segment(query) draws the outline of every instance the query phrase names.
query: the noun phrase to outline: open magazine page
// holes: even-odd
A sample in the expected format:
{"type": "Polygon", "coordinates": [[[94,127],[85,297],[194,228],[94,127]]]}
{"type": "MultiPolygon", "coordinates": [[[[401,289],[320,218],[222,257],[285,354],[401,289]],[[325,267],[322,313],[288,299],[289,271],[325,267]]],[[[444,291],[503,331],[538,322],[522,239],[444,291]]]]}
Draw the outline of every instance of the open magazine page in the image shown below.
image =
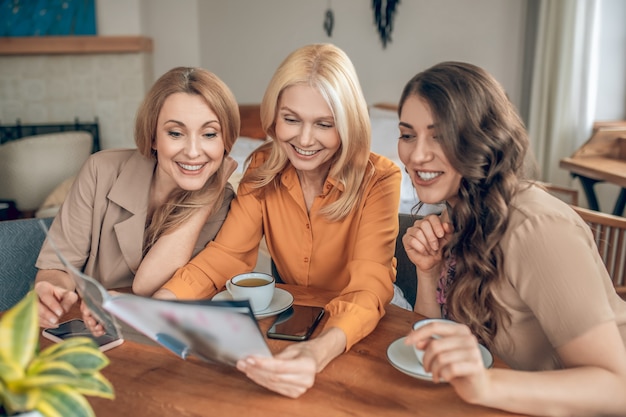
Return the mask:
{"type": "Polygon", "coordinates": [[[106,300],[104,307],[114,315],[150,338],[156,341],[183,358],[191,354],[208,361],[214,361],[234,365],[240,359],[252,354],[262,356],[272,356],[247,301],[216,302],[210,301],[195,302],[159,300],[121,293],[106,300]]]}
{"type": "MultiPolygon", "coordinates": [[[[48,234],[48,239],[67,271],[75,282],[77,291],[94,316],[103,326],[107,333],[121,337],[120,327],[115,318],[116,317],[184,359],[190,354],[205,360],[235,365],[236,361],[249,355],[270,356],[272,355],[259,328],[248,301],[181,301],[161,300],[129,294],[120,294],[112,295],[96,280],[79,271],[65,259],[48,234]]],[[[47,234],[47,227],[41,222],[42,227],[47,234]]]]}

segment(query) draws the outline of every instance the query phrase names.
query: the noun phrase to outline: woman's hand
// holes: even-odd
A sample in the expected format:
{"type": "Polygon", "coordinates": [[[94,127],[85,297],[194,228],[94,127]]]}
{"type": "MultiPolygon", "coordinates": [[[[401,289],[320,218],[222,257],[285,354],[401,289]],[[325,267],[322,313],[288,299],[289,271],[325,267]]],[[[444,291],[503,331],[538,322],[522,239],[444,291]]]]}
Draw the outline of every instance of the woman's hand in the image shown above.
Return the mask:
{"type": "Polygon", "coordinates": [[[423,364],[425,370],[432,373],[433,382],[447,381],[453,386],[458,395],[466,401],[472,403],[478,403],[488,395],[490,382],[489,372],[484,366],[477,340],[468,327],[462,324],[433,322],[410,332],[406,339],[406,343],[424,351],[423,364]]]}
{"type": "Polygon", "coordinates": [[[289,346],[281,352],[273,357],[265,357],[251,356],[237,362],[237,368],[256,383],[280,394],[293,398],[297,398],[303,394],[313,385],[317,371],[316,359],[314,353],[307,342],[300,342],[289,346]]]}
{"type": "Polygon", "coordinates": [[[81,312],[83,321],[85,325],[90,331],[93,335],[95,337],[103,336],[106,333],[104,328],[91,313],[91,312],[87,306],[84,301],[82,301],[80,307],[81,312]]]}
{"type": "Polygon", "coordinates": [[[35,290],[38,296],[39,302],[38,312],[39,318],[40,326],[46,328],[54,328],[58,327],[59,321],[62,316],[69,311],[71,307],[78,299],[78,295],[74,292],[46,281],[39,281],[35,283],[35,290]]]}
{"type": "Polygon", "coordinates": [[[452,224],[448,222],[444,222],[440,215],[430,215],[420,220],[416,220],[413,226],[408,228],[402,240],[406,252],[411,262],[415,264],[419,271],[427,273],[440,265],[442,260],[442,247],[449,241],[454,230],[452,224]]]}
{"type": "Polygon", "coordinates": [[[322,371],[330,361],[345,351],[347,341],[345,333],[338,328],[332,327],[324,330],[317,338],[304,342],[294,343],[273,357],[263,357],[251,356],[238,361],[237,368],[258,384],[278,393],[292,398],[296,398],[302,395],[313,385],[316,373],[322,371]]]}

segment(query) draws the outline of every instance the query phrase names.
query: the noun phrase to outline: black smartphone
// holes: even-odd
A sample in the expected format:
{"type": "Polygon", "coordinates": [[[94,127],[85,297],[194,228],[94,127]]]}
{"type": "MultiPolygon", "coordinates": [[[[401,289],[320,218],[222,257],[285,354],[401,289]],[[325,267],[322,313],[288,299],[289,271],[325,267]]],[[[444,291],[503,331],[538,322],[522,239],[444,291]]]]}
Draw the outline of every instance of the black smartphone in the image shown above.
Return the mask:
{"type": "Polygon", "coordinates": [[[297,341],[303,341],[309,338],[324,315],[324,309],[321,307],[315,307],[294,305],[284,312],[278,315],[274,323],[267,332],[267,336],[270,338],[297,341]]]}
{"type": "Polygon", "coordinates": [[[69,338],[79,336],[92,338],[96,343],[101,351],[106,351],[123,343],[123,339],[109,334],[98,337],[94,337],[93,335],[85,325],[82,319],[73,319],[60,324],[57,328],[43,329],[42,334],[46,338],[56,342],[60,342],[69,338]]]}

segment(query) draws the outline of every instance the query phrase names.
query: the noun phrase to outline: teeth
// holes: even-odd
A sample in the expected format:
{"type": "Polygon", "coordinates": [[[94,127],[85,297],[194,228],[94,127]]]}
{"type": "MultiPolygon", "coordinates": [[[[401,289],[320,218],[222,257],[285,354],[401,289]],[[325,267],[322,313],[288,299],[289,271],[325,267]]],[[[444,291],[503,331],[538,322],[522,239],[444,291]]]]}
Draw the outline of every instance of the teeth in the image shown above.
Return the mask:
{"type": "Polygon", "coordinates": [[[437,177],[443,173],[441,172],[428,172],[418,171],[417,174],[420,178],[421,179],[426,181],[431,180],[437,177]]]}
{"type": "Polygon", "coordinates": [[[299,154],[306,156],[311,156],[318,152],[319,151],[315,150],[308,151],[298,148],[294,146],[295,151],[299,154]]]}
{"type": "Polygon", "coordinates": [[[179,163],[177,164],[183,168],[183,169],[191,171],[196,171],[201,169],[204,165],[205,164],[199,165],[189,165],[181,163],[179,163]]]}

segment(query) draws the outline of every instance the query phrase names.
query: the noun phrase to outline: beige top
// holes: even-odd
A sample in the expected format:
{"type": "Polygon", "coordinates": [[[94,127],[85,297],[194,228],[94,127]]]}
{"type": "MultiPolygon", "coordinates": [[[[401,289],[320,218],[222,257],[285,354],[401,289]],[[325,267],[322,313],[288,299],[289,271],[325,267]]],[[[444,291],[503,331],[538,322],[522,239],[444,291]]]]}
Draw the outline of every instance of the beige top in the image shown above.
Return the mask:
{"type": "Polygon", "coordinates": [[[616,320],[626,346],[626,302],[617,295],[586,223],[566,204],[537,187],[532,187],[519,193],[510,206],[510,222],[502,243],[506,281],[496,293],[496,297],[511,315],[512,323],[496,337],[496,354],[514,369],[531,370],[555,369],[561,367],[555,349],[603,322],[616,320]]]}
{"type": "MultiPolygon", "coordinates": [[[[136,149],[117,149],[102,151],[92,155],[83,166],[50,229],[50,234],[62,253],[72,265],[98,280],[107,288],[129,287],[142,259],[142,250],[150,187],[156,161],[145,158],[136,149]]],[[[231,186],[227,184],[221,209],[207,220],[194,249],[194,256],[216,235],[224,221],[234,194],[231,186]]],[[[36,264],[38,269],[64,269],[47,239],[43,246],[36,264]]]]}

